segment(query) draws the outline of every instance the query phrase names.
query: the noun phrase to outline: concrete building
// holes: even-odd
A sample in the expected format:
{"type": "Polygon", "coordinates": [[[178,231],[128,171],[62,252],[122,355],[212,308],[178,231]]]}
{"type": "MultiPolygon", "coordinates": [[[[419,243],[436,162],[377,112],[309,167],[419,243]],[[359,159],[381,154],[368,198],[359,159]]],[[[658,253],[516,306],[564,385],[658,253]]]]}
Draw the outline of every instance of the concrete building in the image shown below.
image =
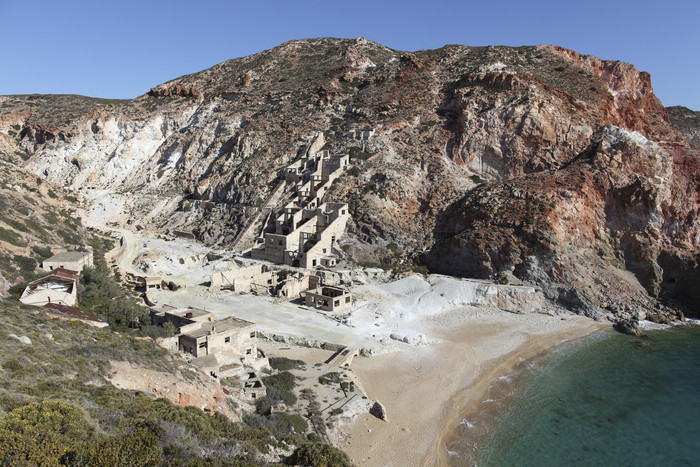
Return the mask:
{"type": "Polygon", "coordinates": [[[30,305],[43,306],[52,303],[72,307],[78,300],[77,291],[78,278],[77,273],[63,269],[59,269],[55,273],[29,283],[23,292],[20,298],[20,302],[30,305]]]}
{"type": "Polygon", "coordinates": [[[356,140],[365,141],[369,140],[374,134],[374,129],[355,129],[349,131],[346,135],[348,138],[356,140]]]}
{"type": "Polygon", "coordinates": [[[285,169],[285,180],[293,199],[277,212],[273,222],[264,230],[262,246],[251,250],[251,258],[302,268],[331,267],[336,265],[337,259],[332,250],[338,240],[343,233],[350,217],[347,203],[324,203],[323,200],[332,182],[349,168],[349,155],[331,155],[328,151],[314,152],[312,148],[322,146],[323,138],[317,136],[313,143],[307,149],[303,150],[300,158],[285,169]]]}
{"type": "Polygon", "coordinates": [[[212,287],[231,290],[235,292],[245,293],[254,292],[269,292],[277,286],[278,276],[276,272],[268,270],[267,266],[259,264],[249,266],[215,273],[211,276],[210,285],[212,287]]]}
{"type": "Polygon", "coordinates": [[[207,311],[196,308],[178,308],[168,305],[160,307],[152,307],[150,310],[151,320],[153,325],[164,326],[166,322],[170,324],[177,330],[177,334],[196,329],[203,323],[209,322],[213,322],[213,316],[207,311]]]}
{"type": "Polygon", "coordinates": [[[196,329],[180,334],[179,339],[180,349],[198,358],[204,356],[221,352],[232,352],[240,354],[245,363],[249,363],[257,357],[256,325],[253,323],[233,317],[229,317],[222,320],[202,324],[196,329]]]}
{"type": "Polygon", "coordinates": [[[266,396],[266,388],[260,377],[254,372],[250,372],[245,375],[242,384],[243,388],[243,392],[245,399],[250,400],[255,400],[266,396]]]}
{"type": "Polygon", "coordinates": [[[92,251],[68,251],[66,252],[59,253],[47,259],[42,262],[42,268],[46,271],[52,271],[57,268],[62,268],[78,272],[82,271],[83,267],[93,267],[93,255],[92,251]]]}
{"type": "Polygon", "coordinates": [[[306,291],[304,295],[306,305],[311,306],[324,311],[337,311],[351,305],[352,303],[352,297],[350,292],[340,287],[328,286],[322,286],[315,289],[306,291]]]}
{"type": "Polygon", "coordinates": [[[330,267],[335,266],[337,260],[332,250],[338,240],[343,233],[350,217],[347,205],[342,203],[325,203],[314,209],[302,209],[286,208],[276,222],[274,231],[265,234],[263,246],[252,250],[251,254],[252,258],[303,268],[314,268],[320,266],[330,267]]]}
{"type": "MultiPolygon", "coordinates": [[[[257,356],[257,348],[256,327],[254,323],[233,317],[215,321],[209,312],[195,308],[178,308],[167,305],[162,307],[151,307],[151,323],[162,326],[169,322],[176,330],[174,343],[177,350],[191,354],[196,358],[200,358],[210,355],[226,354],[233,357],[246,364],[251,364],[257,356]]],[[[166,347],[170,348],[171,344],[165,343],[166,347]]]]}
{"type": "Polygon", "coordinates": [[[142,278],[143,284],[146,290],[147,291],[151,289],[158,289],[158,290],[162,289],[162,280],[160,277],[150,276],[142,278]]]}
{"type": "Polygon", "coordinates": [[[301,297],[302,293],[310,289],[314,289],[318,287],[321,281],[319,277],[315,275],[310,275],[302,273],[291,273],[281,280],[276,291],[278,297],[283,297],[289,299],[293,299],[301,297]]]}

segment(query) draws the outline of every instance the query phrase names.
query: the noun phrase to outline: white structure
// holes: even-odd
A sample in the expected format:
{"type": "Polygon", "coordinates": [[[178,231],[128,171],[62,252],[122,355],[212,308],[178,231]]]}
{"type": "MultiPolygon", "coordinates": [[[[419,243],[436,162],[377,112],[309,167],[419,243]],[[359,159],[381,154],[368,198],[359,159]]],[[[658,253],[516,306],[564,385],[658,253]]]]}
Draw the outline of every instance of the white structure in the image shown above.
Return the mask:
{"type": "Polygon", "coordinates": [[[77,291],[78,277],[77,273],[63,269],[58,269],[52,274],[32,282],[28,284],[20,298],[20,302],[30,305],[41,306],[49,304],[57,304],[72,307],[77,301],[77,291]]]}
{"type": "Polygon", "coordinates": [[[62,268],[78,272],[82,271],[83,267],[93,267],[93,255],[92,251],[68,251],[66,252],[58,253],[42,262],[42,268],[46,271],[52,271],[58,268],[62,268]]]}

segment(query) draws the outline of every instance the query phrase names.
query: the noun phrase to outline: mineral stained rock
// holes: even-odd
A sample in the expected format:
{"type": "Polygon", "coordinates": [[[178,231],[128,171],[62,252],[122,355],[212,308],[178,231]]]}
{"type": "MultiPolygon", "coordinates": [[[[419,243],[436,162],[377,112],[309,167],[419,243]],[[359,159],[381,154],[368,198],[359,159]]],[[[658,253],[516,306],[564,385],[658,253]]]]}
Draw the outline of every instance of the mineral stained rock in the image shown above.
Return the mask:
{"type": "Polygon", "coordinates": [[[601,60],[558,47],[474,47],[451,45],[435,50],[400,52],[366,40],[324,38],[289,42],[258,54],[231,60],[152,88],[151,92],[128,101],[108,101],[72,96],[0,96],[0,153],[39,176],[73,189],[92,204],[90,217],[125,227],[137,225],[149,232],[188,231],[207,244],[227,247],[253,222],[264,202],[283,177],[283,169],[298,157],[310,135],[323,132],[329,152],[350,154],[353,167],[333,184],[325,199],[348,203],[353,219],[343,240],[346,260],[400,270],[422,265],[438,272],[531,284],[560,305],[593,317],[643,319],[662,302],[697,312],[698,292],[700,169],[695,113],[676,110],[670,112],[680,132],[654,94],[650,75],[622,62],[601,60]],[[27,154],[26,162],[14,154],[27,154]]]}

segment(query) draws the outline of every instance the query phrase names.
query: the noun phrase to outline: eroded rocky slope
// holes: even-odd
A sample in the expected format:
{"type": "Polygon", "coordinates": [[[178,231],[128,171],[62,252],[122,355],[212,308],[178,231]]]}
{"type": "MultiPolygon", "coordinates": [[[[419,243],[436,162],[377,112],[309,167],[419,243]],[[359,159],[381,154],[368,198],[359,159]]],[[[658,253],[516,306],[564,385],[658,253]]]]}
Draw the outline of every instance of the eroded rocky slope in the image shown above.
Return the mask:
{"type": "Polygon", "coordinates": [[[328,201],[347,201],[353,214],[346,251],[353,260],[395,265],[424,261],[436,271],[538,284],[555,301],[584,312],[642,316],[657,307],[657,297],[697,304],[692,284],[697,282],[699,152],[670,121],[668,113],[653,94],[650,76],[625,63],[602,60],[557,47],[471,47],[452,45],[431,51],[399,52],[362,39],[320,39],[295,41],[159,85],[132,101],[70,105],[65,118],[48,120],[31,96],[2,97],[3,152],[31,155],[26,168],[51,181],[73,188],[95,203],[91,214],[97,220],[153,230],[190,230],[205,243],[230,245],[280,179],[280,170],[294,159],[306,136],[323,131],[330,151],[350,152],[355,167],[332,186],[328,201]],[[374,129],[371,140],[361,142],[345,136],[352,129],[374,129]]]}

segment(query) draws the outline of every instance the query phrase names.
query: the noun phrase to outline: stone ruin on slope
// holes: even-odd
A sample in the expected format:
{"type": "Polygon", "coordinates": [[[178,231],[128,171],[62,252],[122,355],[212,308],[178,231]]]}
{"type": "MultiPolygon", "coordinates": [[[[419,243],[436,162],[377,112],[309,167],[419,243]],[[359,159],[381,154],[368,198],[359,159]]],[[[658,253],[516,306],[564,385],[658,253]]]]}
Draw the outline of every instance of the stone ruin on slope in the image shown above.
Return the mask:
{"type": "Polygon", "coordinates": [[[317,151],[324,143],[323,134],[317,134],[312,143],[305,148],[301,157],[285,169],[284,191],[292,195],[292,199],[282,208],[275,213],[274,221],[264,231],[263,245],[251,250],[251,258],[302,268],[333,267],[337,262],[337,257],[332,251],[343,232],[350,217],[347,204],[323,202],[324,197],[333,181],[349,168],[349,155],[332,155],[327,151],[317,151]]]}

